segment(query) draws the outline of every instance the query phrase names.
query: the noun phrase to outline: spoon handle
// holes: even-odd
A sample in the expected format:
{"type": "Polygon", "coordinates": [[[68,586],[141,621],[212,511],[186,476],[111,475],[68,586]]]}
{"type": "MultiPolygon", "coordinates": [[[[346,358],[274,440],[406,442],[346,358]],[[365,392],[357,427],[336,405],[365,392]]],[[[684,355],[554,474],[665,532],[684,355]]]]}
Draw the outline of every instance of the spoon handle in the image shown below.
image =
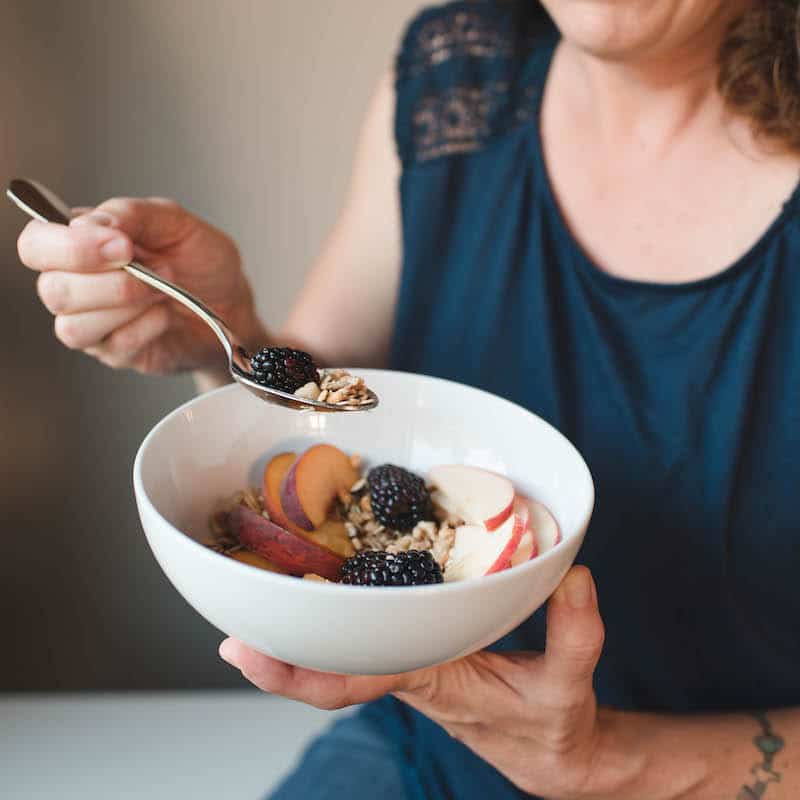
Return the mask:
{"type": "MultiPolygon", "coordinates": [[[[196,297],[182,288],[165,279],[146,267],[136,262],[131,262],[121,268],[132,276],[169,296],[189,309],[205,322],[213,331],[221,343],[231,364],[238,358],[236,339],[226,324],[196,297]]],[[[73,215],[70,208],[53,192],[37,182],[27,179],[13,179],[8,186],[7,195],[18,207],[30,216],[41,221],[68,225],[73,215]]]]}

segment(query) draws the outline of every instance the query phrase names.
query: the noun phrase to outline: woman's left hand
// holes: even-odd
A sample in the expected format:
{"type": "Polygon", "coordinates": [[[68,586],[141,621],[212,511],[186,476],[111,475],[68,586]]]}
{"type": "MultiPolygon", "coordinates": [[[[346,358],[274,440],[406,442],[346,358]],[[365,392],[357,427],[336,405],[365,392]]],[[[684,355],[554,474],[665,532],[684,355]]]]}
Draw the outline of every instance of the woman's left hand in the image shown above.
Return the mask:
{"type": "Polygon", "coordinates": [[[526,792],[560,800],[593,796],[600,746],[600,728],[592,678],[604,641],[604,627],[599,613],[594,583],[587,567],[573,566],[548,603],[546,652],[499,654],[483,651],[451,663],[393,676],[343,676],[294,667],[256,652],[236,640],[228,639],[220,646],[220,655],[259,688],[325,709],[334,709],[366,702],[391,693],[438,723],[526,792]]]}

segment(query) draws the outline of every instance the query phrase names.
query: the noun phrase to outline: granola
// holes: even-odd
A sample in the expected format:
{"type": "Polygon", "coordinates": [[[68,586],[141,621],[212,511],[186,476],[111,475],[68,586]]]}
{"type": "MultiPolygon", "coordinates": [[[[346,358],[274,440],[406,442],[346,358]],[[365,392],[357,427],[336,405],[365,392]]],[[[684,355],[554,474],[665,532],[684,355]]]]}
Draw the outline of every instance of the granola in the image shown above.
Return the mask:
{"type": "Polygon", "coordinates": [[[229,514],[236,506],[240,505],[269,519],[269,515],[265,507],[262,491],[254,486],[244,490],[237,491],[233,496],[211,515],[209,522],[211,537],[204,543],[207,548],[224,555],[231,555],[244,549],[231,531],[228,522],[229,514]]]}
{"type": "Polygon", "coordinates": [[[363,379],[337,367],[336,369],[319,369],[319,383],[311,382],[304,385],[295,392],[296,396],[306,399],[338,405],[367,405],[373,402],[368,389],[363,379]]]}
{"type": "Polygon", "coordinates": [[[354,548],[357,552],[363,550],[381,550],[391,553],[412,550],[428,550],[443,570],[449,557],[455,538],[455,530],[461,521],[449,516],[439,509],[435,509],[437,520],[421,521],[409,532],[403,533],[384,527],[373,515],[365,476],[362,476],[351,488],[349,492],[340,494],[337,505],[338,514],[343,519],[354,548]]]}

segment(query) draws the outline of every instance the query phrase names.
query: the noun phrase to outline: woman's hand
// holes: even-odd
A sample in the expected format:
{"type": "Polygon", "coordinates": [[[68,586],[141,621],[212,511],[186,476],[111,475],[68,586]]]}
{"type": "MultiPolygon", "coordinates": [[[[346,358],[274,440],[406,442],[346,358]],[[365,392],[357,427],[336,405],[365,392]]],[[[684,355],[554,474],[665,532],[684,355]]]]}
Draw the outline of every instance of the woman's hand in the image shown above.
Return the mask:
{"type": "Polygon", "coordinates": [[[526,792],[554,799],[591,797],[597,782],[601,737],[592,676],[603,645],[604,631],[593,581],[586,567],[573,567],[549,602],[547,616],[547,640],[545,653],[496,654],[484,651],[449,664],[394,676],[341,676],[293,667],[255,652],[232,638],[221,644],[220,655],[259,688],[329,710],[364,702],[392,693],[445,728],[526,792]]]}
{"type": "Polygon", "coordinates": [[[38,291],[43,303],[55,316],[55,333],[66,346],[83,351],[111,367],[129,367],[144,373],[169,373],[181,370],[217,370],[223,361],[218,342],[206,326],[178,304],[117,268],[134,258],[190,291],[216,311],[248,344],[262,342],[264,335],[254,311],[251,289],[242,271],[237,249],[231,239],[171,201],[156,199],[114,199],[105,202],[93,210],[86,209],[67,226],[33,221],[26,226],[17,243],[21,260],[39,273],[38,291]]]}

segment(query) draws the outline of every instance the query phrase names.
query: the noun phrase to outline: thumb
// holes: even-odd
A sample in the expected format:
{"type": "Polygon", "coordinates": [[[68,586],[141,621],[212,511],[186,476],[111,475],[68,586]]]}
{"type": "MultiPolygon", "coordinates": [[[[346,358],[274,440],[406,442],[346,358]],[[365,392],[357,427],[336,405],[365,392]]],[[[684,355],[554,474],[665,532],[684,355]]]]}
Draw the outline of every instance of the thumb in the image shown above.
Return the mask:
{"type": "Polygon", "coordinates": [[[596,590],[590,571],[585,566],[573,566],[548,602],[545,666],[555,681],[570,683],[590,682],[601,653],[604,639],[604,626],[599,613],[596,590]]]}

